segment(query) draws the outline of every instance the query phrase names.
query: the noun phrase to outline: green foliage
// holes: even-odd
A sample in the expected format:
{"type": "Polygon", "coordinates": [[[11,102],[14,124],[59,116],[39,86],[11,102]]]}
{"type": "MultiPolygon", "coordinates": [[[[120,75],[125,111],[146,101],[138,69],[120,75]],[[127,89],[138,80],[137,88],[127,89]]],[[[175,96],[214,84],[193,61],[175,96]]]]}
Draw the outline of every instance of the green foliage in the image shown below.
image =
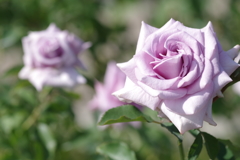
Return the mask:
{"type": "Polygon", "coordinates": [[[50,157],[54,157],[55,152],[56,148],[56,140],[54,138],[52,133],[50,129],[46,124],[40,123],[37,128],[39,133],[39,135],[50,155],[50,157]]]}
{"type": "Polygon", "coordinates": [[[205,132],[201,132],[201,133],[203,136],[205,141],[205,145],[209,156],[211,159],[215,159],[216,158],[219,151],[219,143],[217,139],[211,135],[205,132]]]}
{"type": "Polygon", "coordinates": [[[115,123],[128,122],[136,121],[147,122],[153,122],[154,120],[149,116],[144,114],[139,110],[135,107],[131,105],[125,105],[121,106],[114,108],[111,109],[106,112],[105,113],[101,118],[101,119],[98,124],[101,125],[111,124],[115,123]]]}
{"type": "Polygon", "coordinates": [[[235,146],[230,140],[226,140],[218,139],[219,141],[220,146],[220,150],[218,156],[218,157],[220,160],[222,159],[231,160],[237,158],[239,159],[240,157],[240,148],[239,146],[235,146]]]}
{"type": "Polygon", "coordinates": [[[205,145],[209,158],[211,159],[226,160],[235,160],[235,159],[240,157],[239,154],[240,149],[239,147],[232,144],[230,140],[226,140],[218,139],[211,135],[205,132],[199,132],[199,133],[191,146],[191,147],[188,154],[188,159],[191,160],[195,160],[200,154],[202,149],[203,143],[203,137],[205,141],[205,145]]]}
{"type": "Polygon", "coordinates": [[[199,133],[196,137],[196,138],[191,146],[191,147],[188,154],[188,159],[191,160],[196,160],[200,153],[201,153],[203,141],[201,133],[200,135],[199,133]]]}
{"type": "Polygon", "coordinates": [[[177,137],[180,142],[181,143],[183,139],[182,135],[180,134],[178,130],[174,125],[175,124],[169,123],[162,123],[161,126],[164,127],[171,133],[175,136],[177,137]]]}
{"type": "Polygon", "coordinates": [[[108,157],[109,157],[114,160],[137,160],[134,152],[130,150],[130,148],[125,143],[121,142],[111,142],[109,143],[105,143],[99,146],[98,145],[97,152],[99,152],[99,153],[104,155],[108,157]]]}

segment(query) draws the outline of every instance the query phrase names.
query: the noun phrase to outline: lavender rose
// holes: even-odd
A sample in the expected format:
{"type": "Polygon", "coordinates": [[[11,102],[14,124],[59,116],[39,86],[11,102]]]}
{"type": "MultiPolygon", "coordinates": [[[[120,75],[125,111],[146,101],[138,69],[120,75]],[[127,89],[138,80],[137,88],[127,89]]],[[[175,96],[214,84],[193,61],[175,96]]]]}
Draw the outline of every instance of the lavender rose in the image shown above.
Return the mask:
{"type": "Polygon", "coordinates": [[[125,86],[124,85],[126,79],[126,75],[122,73],[120,69],[116,66],[116,63],[112,61],[108,63],[105,76],[104,79],[104,81],[105,82],[101,83],[97,81],[95,83],[95,89],[96,93],[92,100],[89,102],[89,106],[93,109],[96,109],[101,111],[104,112],[114,107],[120,106],[126,104],[126,103],[119,101],[116,97],[111,94],[125,86]]]}
{"type": "Polygon", "coordinates": [[[24,55],[23,59],[25,65],[21,71],[20,70],[19,77],[22,79],[27,79],[34,85],[37,90],[41,90],[45,86],[73,87],[75,85],[81,83],[85,83],[86,79],[76,71],[75,66],[84,67],[78,58],[78,54],[91,46],[92,45],[88,42],[85,43],[74,35],[66,31],[62,31],[57,28],[54,24],[51,24],[46,30],[37,32],[32,32],[26,37],[24,37],[22,41],[23,45],[24,55]]]}
{"type": "Polygon", "coordinates": [[[199,29],[188,28],[179,22],[171,19],[162,28],[158,29],[148,25],[143,22],[137,46],[136,53],[132,59],[125,63],[118,64],[119,68],[126,74],[127,78],[124,88],[114,93],[119,99],[125,102],[134,102],[148,107],[159,112],[159,116],[167,118],[176,126],[181,134],[189,130],[202,127],[204,120],[212,125],[216,125],[212,118],[212,106],[213,98],[217,96],[223,96],[221,90],[225,85],[231,81],[230,75],[239,65],[233,61],[239,51],[239,45],[226,52],[222,49],[210,21],[205,28],[199,29]]]}
{"type": "MultiPolygon", "coordinates": [[[[104,81],[105,82],[101,83],[97,81],[95,83],[95,89],[96,93],[93,98],[88,104],[91,109],[98,110],[102,112],[102,113],[107,111],[108,110],[113,108],[116,107],[127,104],[126,102],[119,101],[119,99],[112,95],[112,93],[124,87],[124,84],[126,79],[126,75],[123,73],[121,71],[116,65],[117,64],[113,61],[112,61],[108,63],[106,71],[104,78],[104,81]]],[[[130,122],[128,123],[137,128],[140,127],[141,124],[138,122],[130,122]]],[[[131,104],[137,107],[138,109],[142,109],[142,106],[135,104],[131,104]]],[[[125,125],[119,124],[115,124],[113,125],[120,128],[125,125]]]]}

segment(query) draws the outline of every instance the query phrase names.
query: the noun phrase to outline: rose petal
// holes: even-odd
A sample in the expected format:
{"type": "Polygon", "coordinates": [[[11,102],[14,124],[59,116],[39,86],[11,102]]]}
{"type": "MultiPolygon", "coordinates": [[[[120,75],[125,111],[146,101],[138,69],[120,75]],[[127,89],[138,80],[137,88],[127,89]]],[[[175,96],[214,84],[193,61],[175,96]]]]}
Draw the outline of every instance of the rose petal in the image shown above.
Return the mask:
{"type": "Polygon", "coordinates": [[[141,88],[133,83],[130,79],[127,78],[126,81],[124,88],[113,93],[114,97],[115,96],[120,100],[129,103],[134,102],[140,105],[149,107],[150,108],[153,110],[160,105],[161,102],[159,98],[157,97],[153,97],[147,93],[141,88]]]}
{"type": "Polygon", "coordinates": [[[117,67],[115,62],[112,61],[108,63],[106,71],[104,78],[104,82],[106,90],[107,90],[111,93],[119,89],[124,87],[124,85],[126,77],[124,73],[117,67]]]}
{"type": "Polygon", "coordinates": [[[192,50],[192,54],[194,54],[194,56],[200,56],[203,52],[202,53],[203,46],[196,40],[194,36],[190,35],[185,32],[181,31],[180,31],[176,33],[171,35],[171,37],[170,35],[166,41],[166,43],[169,41],[178,41],[182,42],[182,43],[187,45],[192,50]]]}
{"type": "Polygon", "coordinates": [[[234,62],[228,54],[224,51],[220,53],[220,62],[223,69],[228,75],[230,75],[240,66],[235,62],[234,62]]]}
{"type": "Polygon", "coordinates": [[[161,107],[162,112],[168,117],[177,128],[181,134],[185,133],[187,131],[192,129],[201,128],[203,124],[203,120],[206,112],[206,107],[204,108],[195,115],[186,115],[182,116],[171,111],[164,105],[166,104],[162,104],[161,107]]]}
{"type": "Polygon", "coordinates": [[[97,109],[104,112],[114,107],[120,106],[124,104],[123,102],[119,101],[116,97],[111,94],[112,93],[111,90],[108,90],[105,85],[107,85],[108,84],[103,84],[99,82],[95,82],[95,88],[94,86],[96,93],[94,97],[89,104],[89,105],[91,108],[92,109],[97,109]]]}
{"type": "Polygon", "coordinates": [[[217,57],[218,59],[219,53],[220,52],[222,51],[220,49],[219,51],[218,45],[218,41],[215,36],[215,32],[214,34],[213,29],[211,22],[210,21],[204,29],[204,35],[206,38],[205,37],[205,42],[204,46],[205,50],[204,52],[205,54],[205,58],[209,59],[210,60],[217,57]]]}
{"type": "Polygon", "coordinates": [[[31,49],[30,51],[31,47],[30,49],[31,41],[31,39],[27,38],[29,37],[24,37],[22,40],[23,49],[24,53],[23,60],[24,60],[24,64],[27,66],[32,66],[33,62],[32,61],[31,49]]]}
{"type": "Polygon", "coordinates": [[[182,68],[182,61],[181,57],[183,56],[179,55],[175,55],[177,56],[173,56],[170,58],[165,60],[158,64],[154,66],[153,70],[162,77],[164,77],[166,79],[171,79],[179,76],[180,74],[180,72],[182,68]]]}
{"type": "Polygon", "coordinates": [[[134,81],[132,82],[137,83],[138,80],[136,76],[135,75],[135,66],[136,68],[135,59],[134,58],[130,59],[128,62],[122,63],[118,63],[117,65],[120,69],[123,73],[124,72],[127,77],[131,79],[131,81],[134,81]]]}
{"type": "Polygon", "coordinates": [[[216,126],[217,125],[214,121],[212,117],[212,100],[211,102],[210,100],[208,105],[206,105],[207,110],[204,118],[204,121],[208,122],[210,125],[216,126]]]}
{"type": "Polygon", "coordinates": [[[181,79],[178,84],[178,88],[184,87],[191,84],[199,77],[200,77],[200,71],[199,66],[196,61],[192,61],[190,69],[188,71],[187,75],[181,78],[181,79]]]}
{"type": "Polygon", "coordinates": [[[147,24],[142,21],[142,25],[141,27],[139,36],[137,45],[136,52],[137,53],[140,51],[143,46],[145,42],[145,39],[151,34],[157,30],[158,29],[147,24]]]}
{"type": "Polygon", "coordinates": [[[160,79],[153,77],[146,77],[148,76],[144,77],[141,80],[141,82],[149,86],[154,89],[159,90],[164,90],[172,88],[170,89],[176,89],[178,88],[176,84],[180,78],[178,77],[170,79],[165,79],[167,80],[161,79],[160,79]]]}
{"type": "Polygon", "coordinates": [[[62,63],[66,66],[72,66],[76,61],[77,58],[78,60],[77,56],[70,47],[70,44],[69,46],[67,42],[66,44],[68,34],[70,33],[67,32],[63,32],[60,34],[58,34],[58,38],[60,43],[66,54],[63,54],[62,59],[62,63]]]}
{"type": "Polygon", "coordinates": [[[210,84],[203,89],[193,94],[187,95],[181,98],[173,100],[163,100],[163,102],[168,109],[175,113],[182,115],[190,115],[195,114],[201,110],[210,102],[207,101],[212,101],[212,94],[214,89],[212,85],[213,84],[210,84]]]}
{"type": "Polygon", "coordinates": [[[139,81],[138,82],[137,84],[145,91],[150,95],[154,97],[157,97],[158,95],[159,98],[164,100],[169,99],[175,99],[180,98],[186,95],[187,91],[187,89],[183,88],[178,89],[174,90],[157,90],[153,89],[150,87],[139,81]]]}
{"type": "MultiPolygon", "coordinates": [[[[181,31],[186,32],[189,36],[190,34],[192,38],[193,36],[195,40],[202,46],[204,45],[204,37],[202,32],[201,29],[190,28],[185,26],[181,23],[177,21],[171,26],[171,27],[175,29],[177,29],[181,31]]],[[[187,42],[186,44],[188,44],[187,42]]]]}
{"type": "Polygon", "coordinates": [[[213,68],[211,62],[207,59],[205,59],[204,65],[204,69],[202,73],[202,74],[197,81],[187,87],[188,91],[188,94],[193,94],[197,92],[202,90],[206,85],[210,83],[212,84],[213,70],[213,68]]]}
{"type": "Polygon", "coordinates": [[[136,53],[138,53],[142,48],[144,44],[147,37],[154,32],[158,30],[165,30],[175,22],[175,20],[171,19],[164,25],[164,26],[159,29],[158,29],[147,24],[143,22],[142,21],[142,26],[140,32],[137,46],[136,53]]]}
{"type": "Polygon", "coordinates": [[[152,65],[149,64],[153,61],[155,60],[150,56],[147,54],[142,53],[140,54],[139,54],[135,56],[134,57],[136,64],[137,67],[141,72],[142,73],[145,75],[152,76],[156,76],[156,74],[153,70],[152,65]]]}
{"type": "Polygon", "coordinates": [[[221,90],[225,85],[232,81],[232,80],[227,73],[222,70],[220,73],[213,78],[214,88],[214,93],[218,94],[214,96],[217,96],[221,97],[223,96],[221,90]]]}
{"type": "Polygon", "coordinates": [[[174,101],[174,100],[185,96],[187,92],[188,91],[184,88],[180,88],[182,89],[170,90],[164,90],[158,95],[160,99],[169,100],[170,100],[170,99],[174,101]]]}
{"type": "Polygon", "coordinates": [[[18,73],[20,79],[28,79],[29,75],[33,69],[32,68],[28,66],[24,66],[20,71],[19,74],[18,73]]]}
{"type": "Polygon", "coordinates": [[[179,32],[179,31],[175,29],[171,30],[164,30],[160,29],[158,30],[149,36],[148,36],[142,49],[143,51],[147,53],[154,58],[158,58],[160,53],[163,54],[165,54],[167,52],[166,48],[165,43],[169,36],[173,35],[175,33],[179,32]]]}
{"type": "Polygon", "coordinates": [[[229,56],[231,59],[235,59],[238,55],[239,54],[240,46],[238,45],[235,46],[231,49],[225,52],[229,55],[229,56]]]}
{"type": "Polygon", "coordinates": [[[86,81],[84,77],[77,73],[77,71],[73,68],[65,68],[57,70],[58,69],[48,68],[41,69],[43,68],[39,69],[36,69],[32,70],[28,77],[29,81],[35,86],[37,90],[41,90],[43,86],[54,86],[59,87],[57,86],[64,87],[72,87],[77,84],[85,83],[86,81]]]}
{"type": "Polygon", "coordinates": [[[53,23],[51,23],[47,29],[46,31],[51,32],[60,32],[61,30],[53,23]]]}

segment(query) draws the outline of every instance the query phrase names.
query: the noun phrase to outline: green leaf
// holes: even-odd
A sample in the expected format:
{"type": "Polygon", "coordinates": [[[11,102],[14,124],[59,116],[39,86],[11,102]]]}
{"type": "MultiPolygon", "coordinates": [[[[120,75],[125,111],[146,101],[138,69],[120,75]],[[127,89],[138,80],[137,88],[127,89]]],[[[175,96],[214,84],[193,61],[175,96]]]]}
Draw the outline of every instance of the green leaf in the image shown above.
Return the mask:
{"type": "Polygon", "coordinates": [[[16,89],[32,86],[30,87],[34,86],[27,80],[20,80],[15,84],[14,89],[16,89]]]}
{"type": "Polygon", "coordinates": [[[98,124],[100,125],[104,125],[116,123],[127,122],[137,121],[146,122],[153,122],[154,120],[149,116],[144,114],[139,110],[135,107],[131,105],[124,105],[122,106],[121,106],[114,108],[111,109],[106,112],[105,113],[101,118],[98,124]]]}
{"type": "Polygon", "coordinates": [[[183,138],[181,134],[180,134],[178,130],[175,126],[175,125],[169,122],[165,122],[167,123],[162,123],[161,126],[164,127],[169,131],[175,136],[177,137],[180,142],[182,142],[183,138]]]}
{"type": "Polygon", "coordinates": [[[220,155],[224,158],[226,158],[223,160],[227,159],[227,160],[232,157],[239,158],[240,158],[240,147],[233,145],[231,141],[230,140],[226,140],[218,139],[220,144],[220,151],[218,156],[220,156],[220,155]]]}
{"type": "Polygon", "coordinates": [[[105,143],[97,147],[97,152],[108,157],[113,159],[114,160],[136,160],[136,158],[135,153],[131,150],[130,149],[125,143],[121,142],[111,142],[109,143],[105,143]]]}
{"type": "Polygon", "coordinates": [[[17,65],[19,66],[15,66],[6,71],[4,75],[6,77],[11,75],[15,75],[13,76],[17,75],[18,75],[18,74],[22,68],[24,66],[22,65],[17,65]]]}
{"type": "Polygon", "coordinates": [[[68,91],[64,91],[62,94],[68,98],[75,100],[80,98],[80,95],[77,93],[72,92],[68,91]]]}
{"type": "Polygon", "coordinates": [[[46,124],[42,123],[38,125],[38,131],[41,139],[44,143],[46,148],[48,151],[51,157],[52,156],[53,156],[55,152],[56,148],[56,140],[54,138],[52,133],[50,129],[46,124]]]}
{"type": "Polygon", "coordinates": [[[200,153],[201,153],[203,142],[202,135],[199,133],[196,137],[196,138],[191,146],[188,156],[188,160],[196,160],[200,153]]]}
{"type": "Polygon", "coordinates": [[[219,152],[217,156],[218,160],[235,160],[234,156],[232,152],[229,147],[224,144],[220,142],[219,143],[219,152]]]}
{"type": "Polygon", "coordinates": [[[24,120],[24,116],[25,116],[23,112],[17,112],[12,115],[5,115],[1,116],[0,121],[1,126],[3,130],[6,134],[10,134],[12,130],[18,127],[19,127],[19,126],[22,122],[24,120]]]}
{"type": "Polygon", "coordinates": [[[207,151],[208,154],[210,158],[214,160],[216,158],[219,151],[219,143],[217,139],[211,135],[205,132],[201,132],[205,140],[205,144],[207,151]]]}
{"type": "Polygon", "coordinates": [[[189,133],[196,138],[200,132],[199,130],[195,129],[191,130],[189,130],[189,133]]]}

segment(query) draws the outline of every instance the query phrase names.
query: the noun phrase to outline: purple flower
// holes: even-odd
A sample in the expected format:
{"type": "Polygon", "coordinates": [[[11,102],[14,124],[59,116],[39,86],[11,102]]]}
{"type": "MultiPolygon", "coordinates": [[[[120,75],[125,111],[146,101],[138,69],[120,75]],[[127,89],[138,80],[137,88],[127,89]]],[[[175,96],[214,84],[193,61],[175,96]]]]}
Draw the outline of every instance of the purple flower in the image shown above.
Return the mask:
{"type": "Polygon", "coordinates": [[[148,25],[143,22],[139,37],[136,53],[132,59],[127,62],[118,65],[121,70],[126,74],[127,78],[124,88],[114,93],[119,99],[125,102],[134,102],[148,107],[159,112],[159,116],[167,118],[176,126],[181,133],[183,133],[189,130],[202,127],[204,120],[212,125],[216,125],[212,118],[212,102],[214,97],[222,95],[221,89],[228,83],[232,81],[229,75],[239,66],[233,60],[239,52],[239,45],[226,52],[222,48],[213,29],[211,22],[208,23],[207,26],[201,29],[195,29],[187,27],[175,20],[171,19],[160,29],[148,25]]]}
{"type": "Polygon", "coordinates": [[[121,72],[121,70],[117,67],[115,61],[114,63],[113,61],[108,63],[103,83],[101,83],[97,81],[95,83],[95,89],[96,93],[94,97],[89,104],[89,105],[92,109],[96,109],[101,111],[104,112],[114,107],[120,106],[125,104],[127,103],[119,101],[116,97],[112,95],[112,93],[122,88],[124,85],[126,78],[125,74],[121,72]]]}
{"type": "Polygon", "coordinates": [[[78,54],[91,46],[91,43],[87,42],[84,42],[80,39],[67,31],[62,31],[57,28],[53,23],[45,31],[31,32],[28,36],[23,38],[22,43],[23,43],[24,57],[23,56],[24,64],[24,68],[20,71],[19,76],[22,79],[27,79],[34,85],[37,90],[41,90],[45,86],[73,87],[75,85],[81,83],[85,83],[86,79],[77,72],[75,67],[84,67],[78,58],[78,54]]]}

